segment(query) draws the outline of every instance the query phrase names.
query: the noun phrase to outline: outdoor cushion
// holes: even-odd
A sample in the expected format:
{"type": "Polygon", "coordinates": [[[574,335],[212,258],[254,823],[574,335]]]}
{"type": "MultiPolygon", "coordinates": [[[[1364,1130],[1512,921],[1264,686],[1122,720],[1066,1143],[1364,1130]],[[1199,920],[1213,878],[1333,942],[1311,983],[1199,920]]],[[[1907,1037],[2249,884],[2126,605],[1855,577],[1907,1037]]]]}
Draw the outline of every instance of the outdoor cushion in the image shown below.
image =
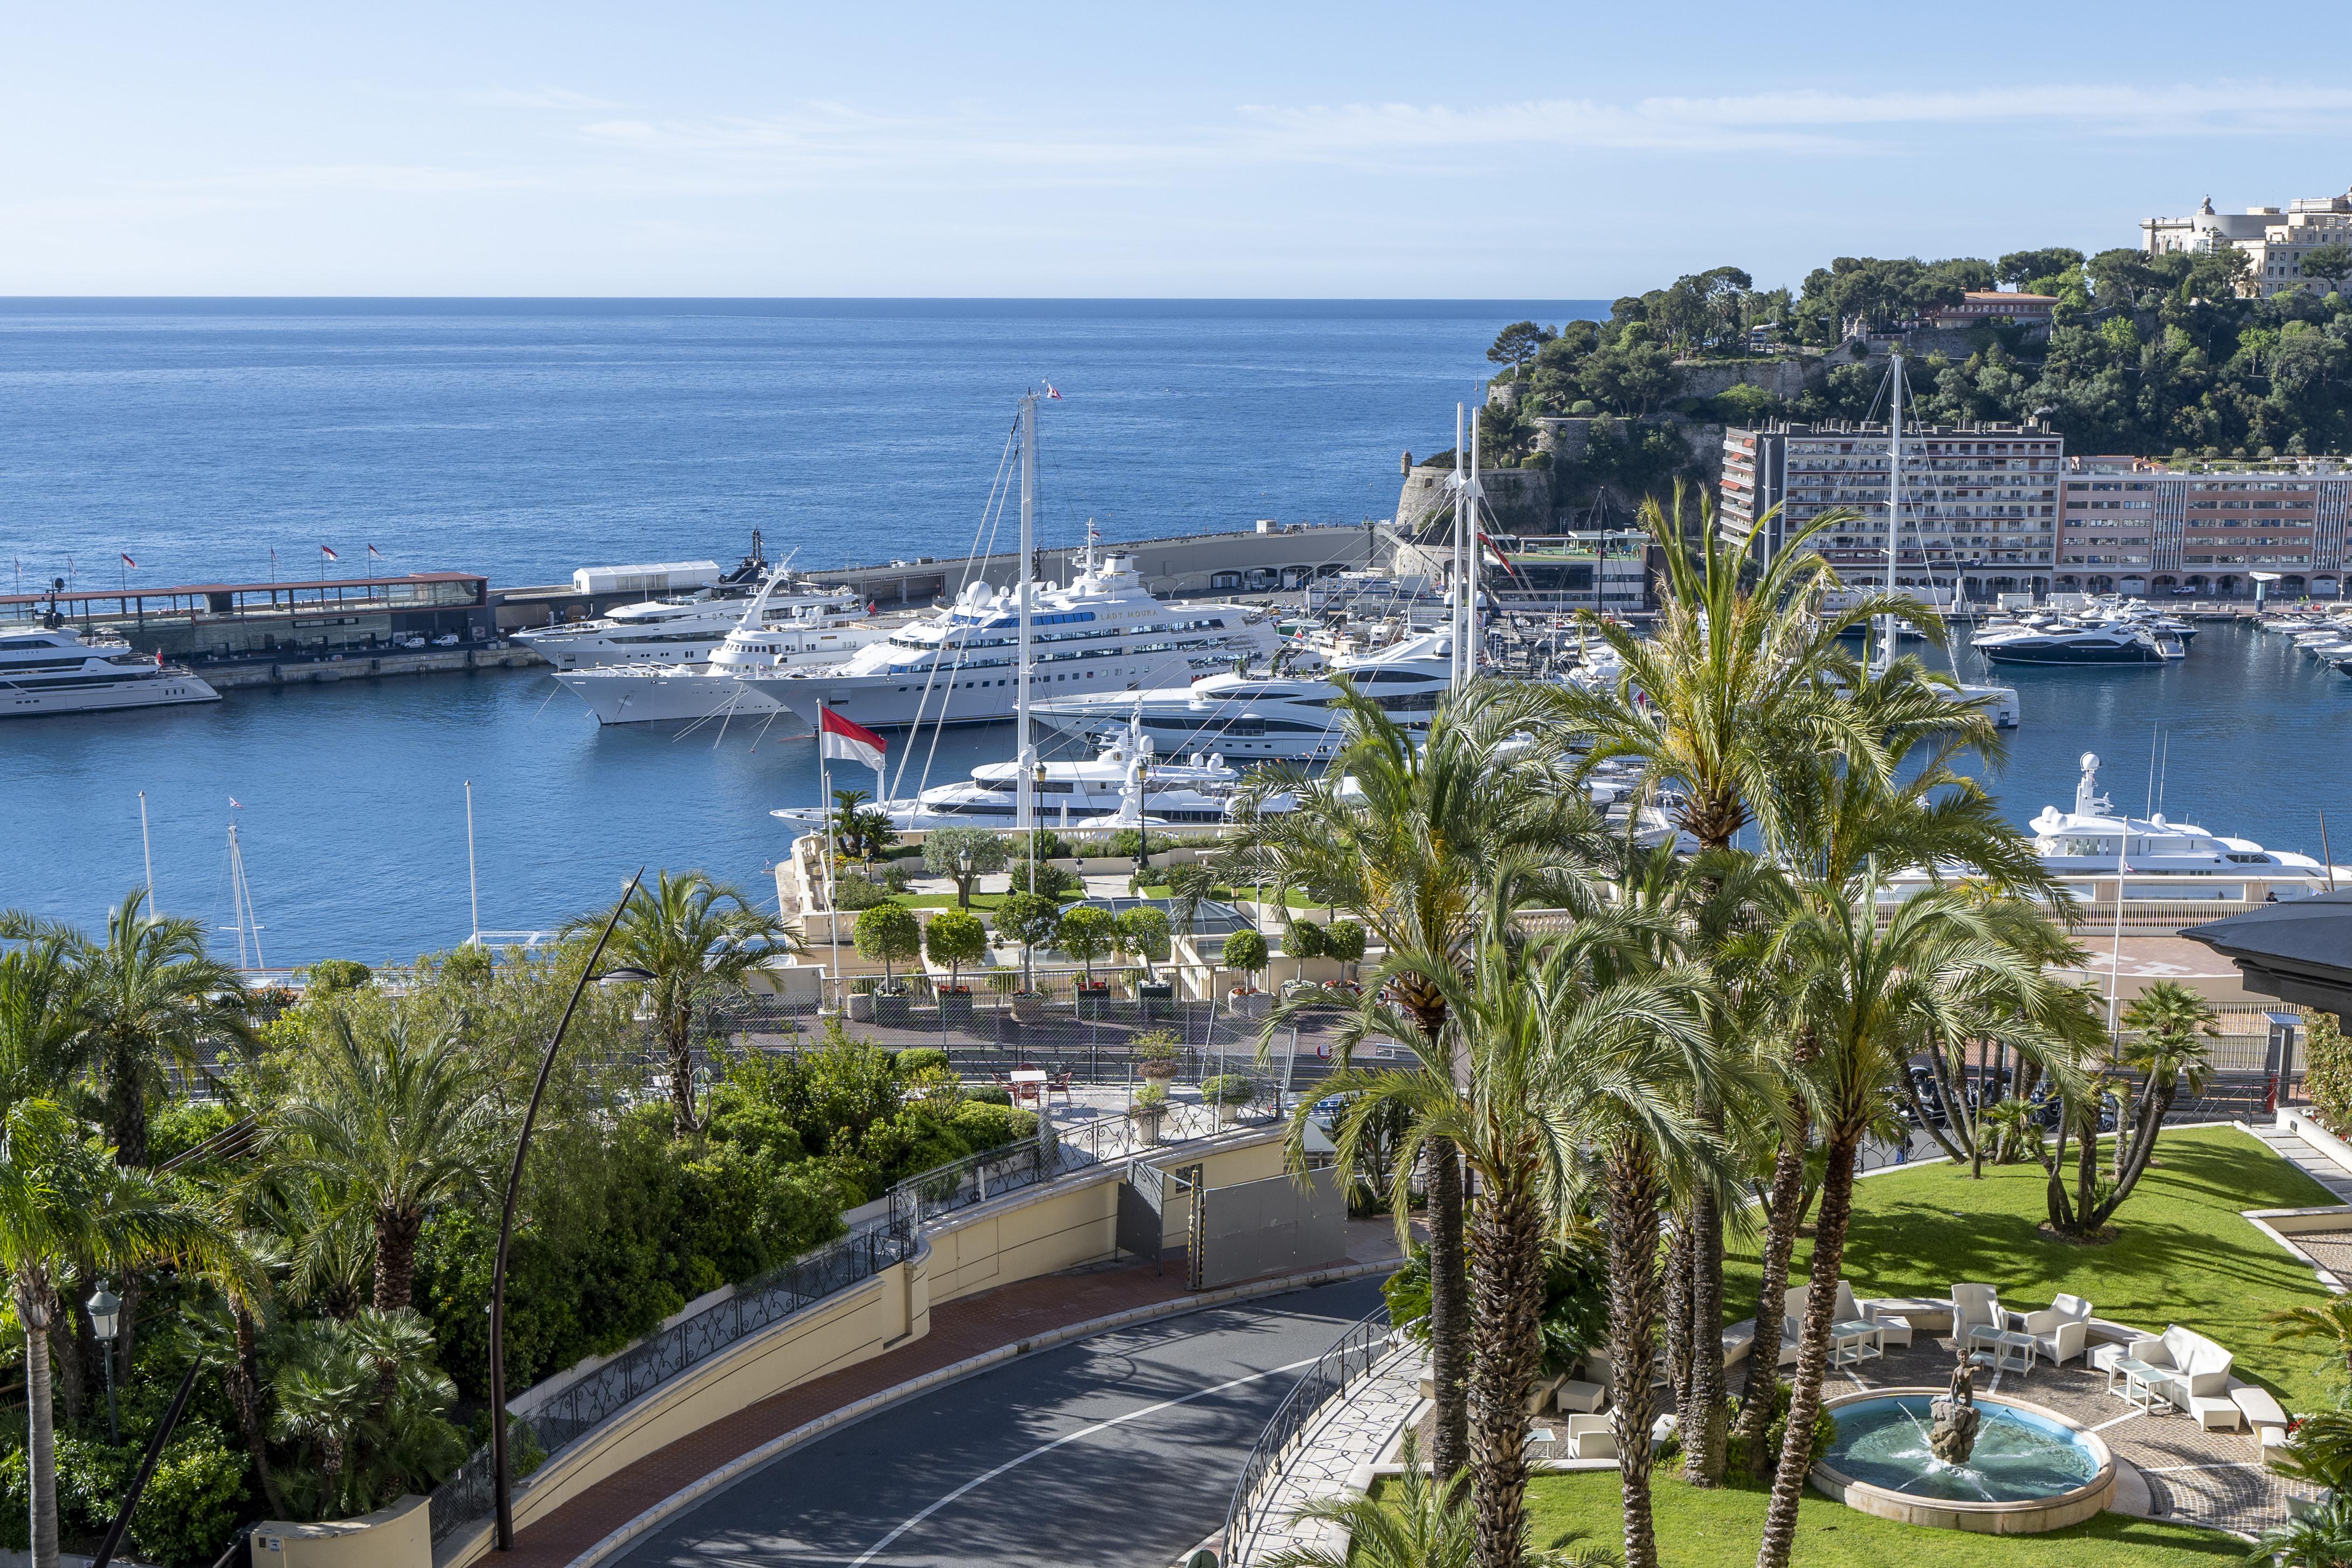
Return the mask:
{"type": "Polygon", "coordinates": [[[1570,1379],[1562,1383],[1555,1392],[1556,1407],[1562,1413],[1593,1413],[1599,1410],[1606,1392],[1600,1385],[1570,1379]]]}

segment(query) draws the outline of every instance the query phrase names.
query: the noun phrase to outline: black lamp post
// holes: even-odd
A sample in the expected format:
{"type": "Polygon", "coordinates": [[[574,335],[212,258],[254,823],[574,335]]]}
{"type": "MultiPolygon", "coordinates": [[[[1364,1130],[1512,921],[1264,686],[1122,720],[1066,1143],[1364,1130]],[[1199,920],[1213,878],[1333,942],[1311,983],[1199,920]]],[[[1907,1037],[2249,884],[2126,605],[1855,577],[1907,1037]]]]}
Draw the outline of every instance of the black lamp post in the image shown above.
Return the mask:
{"type": "Polygon", "coordinates": [[[491,1401],[491,1462],[495,1511],[495,1549],[503,1552],[513,1549],[513,1528],[508,1447],[503,1336],[506,1280],[513,1224],[526,1155],[547,1082],[581,996],[592,979],[601,985],[636,984],[657,978],[651,972],[628,966],[598,975],[595,967],[612,932],[641,883],[643,867],[629,882],[590,954],[541,1063],[513,1155],[494,1265],[489,1317],[488,1377],[491,1401]]]}
{"type": "Polygon", "coordinates": [[[101,1281],[85,1305],[91,1321],[93,1337],[101,1344],[107,1387],[110,1447],[119,1445],[113,1344],[118,1337],[121,1300],[101,1281]]]}

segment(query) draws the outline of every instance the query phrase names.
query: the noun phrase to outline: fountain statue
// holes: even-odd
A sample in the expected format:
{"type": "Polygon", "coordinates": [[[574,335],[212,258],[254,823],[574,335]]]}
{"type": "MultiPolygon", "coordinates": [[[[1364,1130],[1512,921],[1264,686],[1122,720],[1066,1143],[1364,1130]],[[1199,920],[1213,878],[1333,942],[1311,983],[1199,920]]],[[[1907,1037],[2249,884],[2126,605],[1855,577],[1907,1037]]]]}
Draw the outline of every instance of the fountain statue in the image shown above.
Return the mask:
{"type": "Polygon", "coordinates": [[[1956,1468],[1968,1464],[1976,1442],[1980,1417],[1973,1400],[1974,1364],[1965,1358],[1958,1363],[1952,1375],[1947,1394],[1933,1400],[1930,1405],[1931,1427],[1928,1435],[1929,1446],[1938,1460],[1956,1468]]]}

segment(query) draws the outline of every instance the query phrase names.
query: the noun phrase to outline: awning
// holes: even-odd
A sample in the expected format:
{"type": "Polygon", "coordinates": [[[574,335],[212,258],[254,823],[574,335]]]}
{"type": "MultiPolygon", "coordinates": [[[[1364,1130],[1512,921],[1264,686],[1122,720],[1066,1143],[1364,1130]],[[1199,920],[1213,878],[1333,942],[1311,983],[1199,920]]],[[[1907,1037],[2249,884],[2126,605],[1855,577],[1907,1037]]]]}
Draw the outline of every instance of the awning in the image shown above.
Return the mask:
{"type": "Polygon", "coordinates": [[[2179,936],[2203,944],[2237,964],[2247,989],[2291,1003],[2331,1012],[2352,1027],[2352,890],[2273,904],[2251,913],[2182,929],[2179,936]]]}

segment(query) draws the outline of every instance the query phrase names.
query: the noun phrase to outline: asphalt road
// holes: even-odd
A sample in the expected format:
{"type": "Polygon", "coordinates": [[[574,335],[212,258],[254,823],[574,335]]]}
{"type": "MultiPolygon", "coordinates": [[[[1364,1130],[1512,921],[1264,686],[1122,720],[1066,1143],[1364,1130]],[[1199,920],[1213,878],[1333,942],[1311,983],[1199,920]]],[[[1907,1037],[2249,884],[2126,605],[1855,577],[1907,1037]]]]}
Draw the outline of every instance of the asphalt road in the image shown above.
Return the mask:
{"type": "Polygon", "coordinates": [[[1084,1564],[1112,1568],[1164,1568],[1221,1525],[1232,1489],[1251,1445],[1305,1366],[1378,1302],[1378,1279],[1365,1278],[1116,1332],[1023,1358],[898,1406],[786,1454],[671,1521],[617,1561],[632,1568],[761,1568],[774,1565],[892,1568],[1084,1564]]]}

